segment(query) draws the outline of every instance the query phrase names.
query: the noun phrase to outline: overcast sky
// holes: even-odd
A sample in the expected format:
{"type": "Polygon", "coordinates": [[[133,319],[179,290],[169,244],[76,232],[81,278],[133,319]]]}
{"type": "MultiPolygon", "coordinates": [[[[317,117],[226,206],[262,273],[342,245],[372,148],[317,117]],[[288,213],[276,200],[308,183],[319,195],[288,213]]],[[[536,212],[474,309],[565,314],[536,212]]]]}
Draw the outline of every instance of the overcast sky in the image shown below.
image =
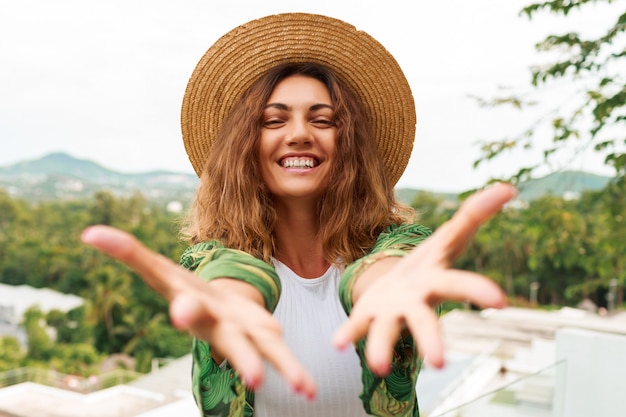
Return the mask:
{"type": "MultiPolygon", "coordinates": [[[[460,191],[481,185],[490,178],[509,174],[525,162],[523,154],[473,169],[472,164],[479,154],[476,140],[520,133],[538,114],[481,109],[470,96],[490,97],[528,90],[530,75],[529,67],[546,59],[535,52],[533,46],[547,34],[571,27],[602,28],[616,19],[615,6],[591,7],[584,17],[579,14],[565,19],[546,14],[530,21],[517,13],[528,1],[513,0],[371,1],[284,1],[230,0],[226,1],[190,0],[0,0],[0,166],[62,150],[78,158],[94,160],[109,168],[125,172],[139,172],[158,169],[193,172],[182,145],[179,121],[181,100],[188,79],[199,58],[218,37],[239,24],[272,13],[300,11],[325,14],[348,21],[378,39],[394,55],[405,72],[415,96],[418,120],[415,146],[408,168],[397,186],[444,191],[460,191]]],[[[552,106],[565,105],[572,92],[563,87],[548,89],[552,106]]],[[[591,155],[573,162],[571,168],[606,173],[591,155]]]]}

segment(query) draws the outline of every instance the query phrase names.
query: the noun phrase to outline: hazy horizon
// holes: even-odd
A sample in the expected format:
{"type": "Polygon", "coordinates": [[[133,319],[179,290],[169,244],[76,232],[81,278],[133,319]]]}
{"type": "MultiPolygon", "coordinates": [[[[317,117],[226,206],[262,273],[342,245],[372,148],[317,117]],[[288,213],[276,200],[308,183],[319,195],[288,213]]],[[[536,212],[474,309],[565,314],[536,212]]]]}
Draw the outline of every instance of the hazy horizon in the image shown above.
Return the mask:
{"type": "MultiPolygon", "coordinates": [[[[549,33],[559,33],[572,27],[588,31],[601,30],[616,17],[609,12],[614,5],[594,4],[564,18],[545,12],[530,21],[518,13],[529,2],[493,0],[403,3],[397,7],[383,7],[379,1],[339,2],[324,0],[315,3],[283,0],[263,4],[250,0],[236,0],[218,5],[200,0],[163,1],[137,2],[82,0],[32,0],[5,3],[0,21],[0,36],[11,40],[0,44],[4,64],[0,68],[0,135],[5,145],[0,153],[0,165],[36,158],[57,150],[81,159],[88,159],[120,172],[168,171],[193,172],[184,150],[180,130],[180,104],[189,75],[206,49],[225,32],[246,21],[272,13],[299,11],[325,14],[348,21],[375,37],[395,56],[406,75],[415,97],[418,123],[415,144],[409,163],[397,186],[426,189],[459,190],[479,187],[492,177],[505,177],[538,158],[539,150],[514,153],[472,169],[473,162],[479,155],[478,141],[518,135],[545,113],[567,105],[575,93],[567,83],[547,86],[541,90],[542,105],[521,112],[507,108],[482,109],[472,97],[490,98],[512,94],[530,97],[530,66],[546,60],[533,47],[549,33]]],[[[563,163],[568,168],[607,175],[610,171],[591,149],[563,163]]],[[[541,131],[535,136],[539,144],[550,139],[549,132],[541,131]]]]}

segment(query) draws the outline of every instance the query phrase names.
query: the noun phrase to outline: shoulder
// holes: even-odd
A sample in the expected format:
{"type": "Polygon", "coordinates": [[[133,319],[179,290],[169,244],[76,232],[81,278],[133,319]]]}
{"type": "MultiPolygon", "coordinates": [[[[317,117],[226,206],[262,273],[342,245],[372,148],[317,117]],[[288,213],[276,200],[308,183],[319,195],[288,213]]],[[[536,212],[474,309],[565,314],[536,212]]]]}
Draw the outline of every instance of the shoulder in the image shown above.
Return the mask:
{"type": "Polygon", "coordinates": [[[180,265],[186,269],[195,270],[200,263],[208,256],[217,249],[222,249],[225,247],[221,243],[215,240],[205,242],[201,242],[190,246],[182,253],[180,260],[180,265]]]}
{"type": "Polygon", "coordinates": [[[381,250],[394,248],[399,249],[410,248],[415,246],[420,243],[433,233],[430,229],[422,225],[415,223],[409,223],[405,224],[396,224],[388,226],[379,236],[371,252],[376,252],[381,250]]]}

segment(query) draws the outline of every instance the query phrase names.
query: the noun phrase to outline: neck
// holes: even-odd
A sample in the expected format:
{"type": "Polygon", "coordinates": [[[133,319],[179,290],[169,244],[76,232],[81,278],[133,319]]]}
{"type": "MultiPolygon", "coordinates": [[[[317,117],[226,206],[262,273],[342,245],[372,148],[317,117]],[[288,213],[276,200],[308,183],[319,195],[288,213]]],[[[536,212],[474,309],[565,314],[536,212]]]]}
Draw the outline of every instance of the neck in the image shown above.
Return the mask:
{"type": "Polygon", "coordinates": [[[277,209],[278,221],[274,230],[276,241],[276,258],[290,268],[298,275],[304,278],[316,278],[324,274],[330,265],[325,259],[322,248],[322,243],[319,233],[319,217],[314,207],[298,207],[279,205],[277,209]]]}

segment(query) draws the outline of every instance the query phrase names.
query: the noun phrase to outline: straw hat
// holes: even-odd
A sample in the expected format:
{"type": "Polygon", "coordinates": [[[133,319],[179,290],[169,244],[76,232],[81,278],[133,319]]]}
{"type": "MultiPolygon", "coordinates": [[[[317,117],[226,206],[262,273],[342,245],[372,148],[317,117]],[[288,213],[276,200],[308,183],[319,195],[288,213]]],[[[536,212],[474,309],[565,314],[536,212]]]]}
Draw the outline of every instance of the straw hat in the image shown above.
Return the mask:
{"type": "Polygon", "coordinates": [[[356,95],[364,107],[372,125],[380,155],[391,183],[396,184],[406,167],[412,150],[416,121],[414,100],[406,78],[392,55],[378,42],[366,33],[343,21],[321,15],[302,13],[287,13],[264,17],[241,25],[222,36],[203,56],[192,74],[184,96],[181,116],[183,139],[188,156],[197,174],[201,174],[211,146],[224,119],[240,95],[268,70],[280,64],[289,63],[314,62],[330,68],[356,95]]]}

